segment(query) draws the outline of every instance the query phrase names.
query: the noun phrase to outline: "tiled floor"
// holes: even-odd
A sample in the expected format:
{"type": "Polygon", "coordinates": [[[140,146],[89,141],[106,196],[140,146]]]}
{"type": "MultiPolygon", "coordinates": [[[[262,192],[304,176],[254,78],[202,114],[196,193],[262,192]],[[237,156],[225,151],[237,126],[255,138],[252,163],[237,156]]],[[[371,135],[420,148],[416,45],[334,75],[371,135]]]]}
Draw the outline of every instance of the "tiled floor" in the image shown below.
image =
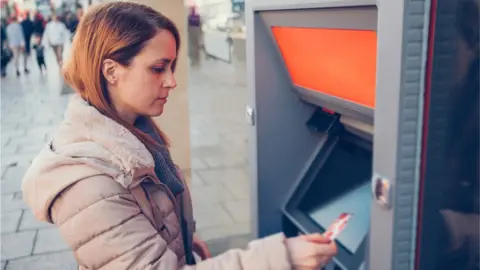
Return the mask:
{"type": "Polygon", "coordinates": [[[250,218],[249,185],[247,167],[247,149],[246,124],[244,113],[246,99],[245,84],[236,82],[234,71],[231,65],[213,61],[208,61],[203,63],[201,70],[193,70],[190,74],[190,86],[189,91],[192,152],[192,192],[194,200],[194,210],[196,215],[198,231],[203,238],[208,240],[241,234],[248,234],[250,230],[250,218]]]}

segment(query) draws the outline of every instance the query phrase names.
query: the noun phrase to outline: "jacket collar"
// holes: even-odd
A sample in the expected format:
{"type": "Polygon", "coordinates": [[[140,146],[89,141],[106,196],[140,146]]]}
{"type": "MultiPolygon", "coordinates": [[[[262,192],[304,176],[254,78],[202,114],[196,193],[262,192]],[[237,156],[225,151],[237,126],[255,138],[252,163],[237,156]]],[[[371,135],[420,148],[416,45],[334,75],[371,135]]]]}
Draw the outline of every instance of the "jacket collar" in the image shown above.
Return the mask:
{"type": "Polygon", "coordinates": [[[118,172],[117,176],[123,176],[116,180],[126,187],[133,185],[135,179],[140,180],[140,175],[152,172],[154,167],[154,161],[150,153],[142,142],[133,134],[127,129],[113,120],[99,112],[96,108],[90,105],[82,98],[78,95],[74,95],[71,99],[66,112],[64,120],[57,132],[52,143],[54,150],[70,157],[81,157],[86,160],[102,161],[100,163],[111,164],[118,172]]]}

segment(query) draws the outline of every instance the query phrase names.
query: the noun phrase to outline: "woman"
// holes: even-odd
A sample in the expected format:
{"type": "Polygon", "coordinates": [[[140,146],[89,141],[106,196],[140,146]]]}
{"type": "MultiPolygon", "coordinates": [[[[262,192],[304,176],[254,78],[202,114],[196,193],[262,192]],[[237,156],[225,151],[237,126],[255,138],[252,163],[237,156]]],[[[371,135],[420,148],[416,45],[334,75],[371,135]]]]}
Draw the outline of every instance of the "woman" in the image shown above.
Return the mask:
{"type": "MultiPolygon", "coordinates": [[[[24,58],[26,58],[25,49],[25,40],[22,28],[20,24],[16,18],[10,18],[9,24],[6,28],[6,32],[7,40],[9,47],[13,53],[14,63],[16,70],[17,76],[20,76],[19,61],[20,55],[23,55],[24,58]]],[[[28,73],[26,66],[25,67],[25,72],[28,73]]]]}
{"type": "Polygon", "coordinates": [[[42,42],[45,47],[51,46],[54,51],[56,58],[57,62],[61,68],[63,60],[62,58],[63,54],[63,49],[64,45],[67,40],[68,31],[65,24],[61,21],[59,19],[56,14],[52,14],[52,20],[46,24],[43,36],[42,42]]]}
{"type": "Polygon", "coordinates": [[[206,244],[196,236],[189,191],[178,169],[171,160],[166,136],[154,124],[151,117],[161,115],[170,91],[176,87],[174,73],[180,42],[178,30],[170,20],[149,7],[127,2],[116,2],[92,7],[81,21],[73,42],[70,61],[66,63],[64,75],[66,81],[77,91],[53,140],[39,155],[28,170],[23,181],[24,198],[38,219],[56,224],[65,240],[73,251],[81,269],[281,269],[315,269],[329,261],[336,251],[336,246],[318,234],[286,239],[280,234],[252,242],[247,250],[232,250],[211,259],[206,244]],[[205,260],[195,262],[194,252],[205,260]]]}

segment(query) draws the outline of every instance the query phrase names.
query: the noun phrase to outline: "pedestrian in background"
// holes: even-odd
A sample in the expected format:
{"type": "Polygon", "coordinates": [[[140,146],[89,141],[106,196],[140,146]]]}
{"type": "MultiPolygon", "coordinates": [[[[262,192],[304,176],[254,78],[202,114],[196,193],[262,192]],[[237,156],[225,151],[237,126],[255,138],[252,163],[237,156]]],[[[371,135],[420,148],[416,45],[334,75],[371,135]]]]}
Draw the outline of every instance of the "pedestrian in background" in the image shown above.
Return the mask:
{"type": "Polygon", "coordinates": [[[29,72],[27,65],[28,59],[30,55],[31,49],[31,41],[33,33],[35,29],[34,24],[31,20],[30,17],[30,13],[27,11],[24,18],[21,23],[22,28],[24,36],[25,42],[24,53],[25,51],[24,64],[24,69],[25,73],[29,72]]]}
{"type": "MultiPolygon", "coordinates": [[[[24,52],[25,44],[25,38],[22,28],[16,17],[10,19],[9,23],[6,29],[7,41],[10,48],[13,54],[14,63],[16,70],[17,76],[20,76],[19,61],[20,56],[26,57],[24,52]]],[[[28,71],[25,66],[25,72],[29,72],[28,71]]]]}
{"type": "Polygon", "coordinates": [[[38,37],[42,38],[44,31],[46,23],[44,20],[42,15],[38,12],[35,15],[33,23],[34,25],[34,35],[38,37]]]}
{"type": "Polygon", "coordinates": [[[73,15],[69,24],[69,29],[72,34],[72,41],[77,29],[79,22],[83,15],[83,8],[81,4],[77,4],[76,7],[75,13],[74,17],[73,15]]]}
{"type": "Polygon", "coordinates": [[[202,23],[200,15],[197,11],[196,6],[191,6],[189,11],[188,18],[188,38],[189,44],[188,48],[190,61],[191,61],[191,65],[200,65],[200,59],[202,31],[201,27],[202,23]]]}
{"type": "Polygon", "coordinates": [[[34,39],[34,45],[33,47],[36,53],[36,57],[37,63],[42,74],[47,71],[47,69],[44,56],[44,48],[46,48],[42,45],[41,38],[41,37],[36,36],[34,39]]]}
{"type": "Polygon", "coordinates": [[[12,58],[11,51],[8,47],[7,44],[6,25],[6,21],[5,19],[1,19],[0,23],[1,23],[0,27],[1,31],[1,40],[0,51],[1,49],[0,55],[1,53],[0,70],[1,76],[2,78],[6,76],[6,67],[8,63],[11,59],[12,58]]]}
{"type": "Polygon", "coordinates": [[[63,121],[53,138],[35,159],[26,173],[22,183],[23,197],[38,220],[54,223],[73,252],[80,269],[121,269],[194,270],[290,269],[315,270],[329,262],[336,252],[335,243],[318,234],[287,238],[281,233],[251,242],[246,250],[234,249],[212,258],[207,245],[196,233],[189,188],[180,170],[173,161],[169,149],[169,140],[152,119],[163,114],[170,93],[177,87],[175,72],[180,45],[180,33],[172,21],[152,8],[130,2],[111,2],[91,7],[80,23],[72,45],[71,57],[64,68],[64,79],[78,93],[72,97],[63,121]]]}
{"type": "Polygon", "coordinates": [[[68,36],[68,30],[63,22],[59,20],[56,14],[52,14],[52,20],[46,24],[45,30],[43,35],[42,42],[45,47],[50,46],[53,50],[55,54],[56,60],[60,68],[63,62],[63,51],[64,45],[67,40],[68,36]]]}

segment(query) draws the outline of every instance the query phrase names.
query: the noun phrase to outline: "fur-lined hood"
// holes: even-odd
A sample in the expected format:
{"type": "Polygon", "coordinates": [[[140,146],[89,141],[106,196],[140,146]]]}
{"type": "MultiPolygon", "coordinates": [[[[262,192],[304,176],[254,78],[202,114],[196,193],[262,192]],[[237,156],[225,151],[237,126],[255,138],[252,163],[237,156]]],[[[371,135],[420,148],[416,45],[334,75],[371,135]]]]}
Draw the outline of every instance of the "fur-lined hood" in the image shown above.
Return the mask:
{"type": "Polygon", "coordinates": [[[108,175],[127,189],[139,184],[143,175],[153,173],[154,161],[150,153],[142,142],[128,130],[116,122],[100,113],[97,109],[90,105],[78,95],[74,95],[69,104],[63,121],[52,139],[34,160],[24,176],[22,187],[26,203],[32,208],[37,219],[50,222],[49,209],[53,201],[62,191],[78,181],[96,175],[108,175]]]}

